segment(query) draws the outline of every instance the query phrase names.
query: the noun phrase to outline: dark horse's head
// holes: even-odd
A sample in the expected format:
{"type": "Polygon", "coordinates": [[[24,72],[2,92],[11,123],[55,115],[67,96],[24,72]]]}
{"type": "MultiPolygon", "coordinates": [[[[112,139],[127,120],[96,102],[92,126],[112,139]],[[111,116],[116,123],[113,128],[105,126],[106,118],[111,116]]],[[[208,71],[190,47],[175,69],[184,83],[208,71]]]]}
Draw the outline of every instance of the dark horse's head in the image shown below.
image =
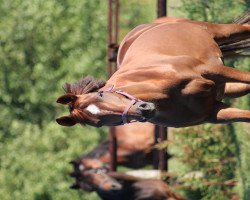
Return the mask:
{"type": "Polygon", "coordinates": [[[131,99],[129,95],[125,92],[117,91],[114,89],[106,91],[101,91],[100,89],[105,86],[106,82],[101,80],[96,80],[92,77],[88,76],[83,79],[77,83],[73,84],[65,84],[64,89],[66,94],[62,96],[57,99],[57,103],[68,105],[70,111],[70,115],[61,117],[56,120],[60,125],[67,126],[72,126],[78,123],[83,124],[87,124],[92,126],[99,127],[104,125],[109,126],[114,126],[121,125],[128,122],[135,120],[136,121],[145,121],[151,117],[155,109],[152,103],[145,102],[135,99],[131,99]]]}

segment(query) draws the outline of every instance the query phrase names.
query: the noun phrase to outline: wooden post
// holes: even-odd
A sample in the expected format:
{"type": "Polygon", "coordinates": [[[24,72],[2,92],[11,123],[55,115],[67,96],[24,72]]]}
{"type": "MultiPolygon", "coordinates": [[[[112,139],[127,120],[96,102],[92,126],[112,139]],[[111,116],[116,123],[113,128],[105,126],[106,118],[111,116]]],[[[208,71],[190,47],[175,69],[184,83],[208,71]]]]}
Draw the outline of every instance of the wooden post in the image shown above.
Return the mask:
{"type": "MultiPolygon", "coordinates": [[[[168,153],[163,150],[160,150],[155,152],[158,152],[158,156],[153,156],[157,158],[155,159],[154,160],[154,168],[157,168],[161,170],[168,170],[168,153]],[[158,161],[158,165],[156,164],[158,161]]],[[[155,142],[156,144],[168,139],[168,132],[167,128],[159,126],[155,126],[155,142]]],[[[165,0],[157,0],[157,18],[159,18],[167,15],[167,1],[165,0]]],[[[156,155],[156,153],[153,154],[156,155]]]]}
{"type": "MultiPolygon", "coordinates": [[[[115,60],[113,59],[114,55],[115,47],[117,46],[118,38],[118,24],[119,18],[118,20],[119,8],[119,0],[108,0],[108,48],[107,52],[108,70],[108,77],[111,77],[114,72],[116,69],[116,58],[115,60]]],[[[109,130],[109,137],[110,145],[109,143],[110,163],[110,170],[112,171],[116,171],[117,167],[117,145],[116,132],[115,127],[110,127],[109,130]]]]}
{"type": "Polygon", "coordinates": [[[110,141],[109,145],[110,161],[110,171],[116,171],[117,169],[117,144],[116,131],[115,127],[109,127],[109,141],[110,141]]]}
{"type": "Polygon", "coordinates": [[[164,17],[162,16],[167,16],[167,1],[165,0],[157,0],[157,18],[164,17]]]}

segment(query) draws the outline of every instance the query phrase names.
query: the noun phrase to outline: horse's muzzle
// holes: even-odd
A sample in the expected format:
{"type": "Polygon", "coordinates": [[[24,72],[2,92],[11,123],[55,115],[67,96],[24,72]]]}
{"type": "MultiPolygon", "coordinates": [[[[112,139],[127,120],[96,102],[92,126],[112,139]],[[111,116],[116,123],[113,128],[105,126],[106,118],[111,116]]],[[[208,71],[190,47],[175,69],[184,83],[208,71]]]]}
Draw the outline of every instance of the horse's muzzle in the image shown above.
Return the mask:
{"type": "Polygon", "coordinates": [[[155,105],[153,103],[145,102],[137,102],[137,109],[138,111],[146,120],[152,118],[154,116],[155,112],[155,105]]]}

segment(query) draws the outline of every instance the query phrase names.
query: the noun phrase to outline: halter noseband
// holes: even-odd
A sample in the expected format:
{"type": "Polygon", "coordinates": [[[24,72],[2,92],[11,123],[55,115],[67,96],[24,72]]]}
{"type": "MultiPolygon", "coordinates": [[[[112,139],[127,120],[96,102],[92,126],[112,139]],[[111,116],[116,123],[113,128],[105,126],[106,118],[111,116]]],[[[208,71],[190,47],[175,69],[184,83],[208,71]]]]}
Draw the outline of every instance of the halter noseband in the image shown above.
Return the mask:
{"type": "MultiPolygon", "coordinates": [[[[87,170],[87,173],[85,170],[85,173],[89,174],[93,173],[101,175],[106,175],[106,174],[108,171],[107,169],[99,168],[95,168],[87,170]]],[[[104,177],[98,185],[99,188],[102,188],[105,183],[109,182],[111,178],[110,178],[108,175],[104,177]]]]}
{"type": "Polygon", "coordinates": [[[133,105],[138,102],[142,100],[137,99],[133,96],[121,90],[117,90],[113,91],[114,87],[114,85],[110,86],[107,90],[103,91],[99,91],[100,94],[104,93],[102,92],[107,92],[120,94],[131,100],[131,101],[122,114],[122,118],[123,124],[135,122],[137,121],[135,120],[128,121],[128,112],[133,105]]]}

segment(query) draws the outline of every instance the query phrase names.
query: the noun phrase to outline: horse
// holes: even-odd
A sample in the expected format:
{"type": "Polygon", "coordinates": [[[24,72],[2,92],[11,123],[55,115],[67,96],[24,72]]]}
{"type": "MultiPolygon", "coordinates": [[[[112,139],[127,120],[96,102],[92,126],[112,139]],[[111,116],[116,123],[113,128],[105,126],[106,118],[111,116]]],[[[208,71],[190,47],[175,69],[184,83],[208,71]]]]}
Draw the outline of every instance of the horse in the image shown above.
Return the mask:
{"type": "MultiPolygon", "coordinates": [[[[110,172],[106,174],[101,174],[103,177],[102,182],[103,182],[100,186],[96,187],[96,183],[100,181],[100,173],[88,172],[87,171],[87,175],[85,171],[77,175],[78,178],[72,188],[75,189],[86,189],[82,187],[82,180],[87,180],[89,185],[95,185],[95,190],[100,197],[104,200],[118,200],[116,199],[123,200],[187,200],[186,198],[172,191],[168,185],[164,182],[160,180],[152,179],[143,179],[128,175],[124,173],[118,172],[110,172]],[[107,185],[104,188],[104,182],[107,185]]],[[[74,173],[73,176],[77,176],[74,173]]]]}
{"type": "MultiPolygon", "coordinates": [[[[127,125],[115,127],[117,142],[117,159],[118,165],[122,165],[131,168],[138,169],[147,165],[153,163],[153,152],[152,152],[154,144],[154,125],[149,123],[135,123],[127,125]]],[[[110,164],[109,141],[105,140],[99,144],[99,145],[90,152],[81,156],[74,160],[69,163],[73,164],[74,170],[86,170],[91,169],[104,168],[108,169],[110,164]]]]}
{"type": "Polygon", "coordinates": [[[155,23],[140,25],[127,34],[119,48],[117,61],[119,69],[106,81],[98,80],[88,76],[74,84],[65,84],[64,88],[66,93],[57,99],[57,103],[69,106],[70,115],[56,119],[57,123],[64,126],[72,126],[77,123],[90,125],[95,127],[108,126],[116,126],[136,121],[143,122],[150,122],[158,125],[170,127],[185,127],[208,123],[221,124],[237,122],[250,122],[250,111],[231,107],[222,102],[225,96],[237,97],[250,93],[250,73],[223,65],[223,55],[238,55],[239,50],[249,48],[250,29],[248,13],[244,24],[217,24],[186,19],[160,23],[155,23]]]}

